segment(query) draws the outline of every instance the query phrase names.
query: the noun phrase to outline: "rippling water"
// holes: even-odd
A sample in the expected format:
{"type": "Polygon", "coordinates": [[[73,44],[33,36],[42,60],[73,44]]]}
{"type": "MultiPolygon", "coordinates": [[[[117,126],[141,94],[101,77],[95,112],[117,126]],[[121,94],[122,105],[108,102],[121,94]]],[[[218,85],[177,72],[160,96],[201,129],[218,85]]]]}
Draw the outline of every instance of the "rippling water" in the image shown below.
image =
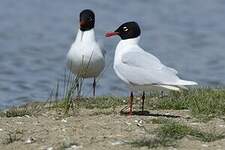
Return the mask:
{"type": "MultiPolygon", "coordinates": [[[[60,0],[0,0],[0,107],[19,104],[33,100],[46,100],[49,95],[51,90],[56,84],[58,79],[62,80],[65,72],[65,56],[73,41],[78,27],[78,16],[81,9],[90,8],[96,12],[96,35],[99,41],[105,43],[107,66],[104,75],[100,80],[97,92],[98,95],[127,95],[126,86],[117,78],[112,69],[112,64],[115,47],[120,38],[104,39],[104,32],[114,30],[117,26],[126,21],[134,20],[138,22],[142,29],[142,33],[141,44],[143,48],[160,58],[164,64],[176,68],[179,72],[180,77],[197,81],[202,85],[225,85],[225,0],[169,0],[115,0],[111,1],[99,0],[68,0],[64,1],[60,0]]],[[[87,81],[86,86],[86,95],[89,95],[91,81],[87,81]]]]}

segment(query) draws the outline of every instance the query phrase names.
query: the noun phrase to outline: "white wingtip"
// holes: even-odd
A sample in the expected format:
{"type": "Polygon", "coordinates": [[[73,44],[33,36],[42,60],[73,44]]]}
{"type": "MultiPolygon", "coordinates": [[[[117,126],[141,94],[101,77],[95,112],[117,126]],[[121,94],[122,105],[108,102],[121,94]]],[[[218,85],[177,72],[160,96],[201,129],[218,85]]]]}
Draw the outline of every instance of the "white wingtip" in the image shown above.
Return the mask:
{"type": "Polygon", "coordinates": [[[181,80],[178,82],[178,85],[197,85],[199,84],[193,81],[181,80]]]}
{"type": "Polygon", "coordinates": [[[161,87],[171,90],[176,91],[180,91],[180,88],[176,87],[177,86],[167,85],[160,85],[161,87]]]}

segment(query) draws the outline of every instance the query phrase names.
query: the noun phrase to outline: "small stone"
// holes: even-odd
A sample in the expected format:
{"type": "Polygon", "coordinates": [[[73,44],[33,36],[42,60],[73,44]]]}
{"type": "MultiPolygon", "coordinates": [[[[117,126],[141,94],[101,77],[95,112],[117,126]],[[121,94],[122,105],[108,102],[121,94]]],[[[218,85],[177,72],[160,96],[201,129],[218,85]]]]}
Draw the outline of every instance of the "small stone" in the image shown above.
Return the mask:
{"type": "Polygon", "coordinates": [[[30,118],[32,118],[28,115],[25,115],[25,117],[30,118]]]}
{"type": "Polygon", "coordinates": [[[187,119],[191,119],[191,116],[189,115],[187,115],[183,118],[187,119]]]}
{"type": "Polygon", "coordinates": [[[4,130],[0,128],[0,131],[2,131],[4,130]]]}
{"type": "Polygon", "coordinates": [[[47,150],[53,150],[53,147],[48,147],[47,150]]]}
{"type": "Polygon", "coordinates": [[[125,143],[121,141],[116,141],[111,143],[114,147],[114,145],[119,145],[125,143]]]}
{"type": "Polygon", "coordinates": [[[68,121],[65,119],[60,120],[65,123],[68,121]]]}
{"type": "Polygon", "coordinates": [[[138,120],[137,126],[142,127],[143,125],[143,120],[138,120]]]}
{"type": "Polygon", "coordinates": [[[64,149],[67,150],[77,150],[82,148],[82,146],[76,145],[71,145],[71,147],[64,149]]]}
{"type": "Polygon", "coordinates": [[[202,147],[208,147],[208,145],[206,144],[202,144],[202,147]]]}
{"type": "Polygon", "coordinates": [[[193,125],[199,125],[199,123],[195,122],[189,124],[193,125]]]}
{"type": "Polygon", "coordinates": [[[22,122],[16,122],[16,124],[20,124],[21,126],[22,122]]]}
{"type": "Polygon", "coordinates": [[[131,123],[130,122],[126,122],[127,125],[131,125],[131,123]]]}
{"type": "Polygon", "coordinates": [[[30,144],[35,142],[35,139],[31,137],[29,137],[25,142],[25,144],[30,144]]]}
{"type": "Polygon", "coordinates": [[[225,126],[225,125],[219,125],[219,127],[224,128],[225,126]]]}

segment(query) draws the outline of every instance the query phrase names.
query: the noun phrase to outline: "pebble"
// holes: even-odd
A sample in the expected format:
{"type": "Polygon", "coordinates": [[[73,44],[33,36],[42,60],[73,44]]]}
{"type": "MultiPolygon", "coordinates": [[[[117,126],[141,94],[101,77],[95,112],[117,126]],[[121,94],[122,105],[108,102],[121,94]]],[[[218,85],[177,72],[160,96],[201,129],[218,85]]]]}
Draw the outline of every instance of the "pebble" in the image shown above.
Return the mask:
{"type": "Polygon", "coordinates": [[[48,147],[47,150],[53,150],[53,147],[48,147]]]}
{"type": "Polygon", "coordinates": [[[111,143],[114,147],[114,145],[119,145],[125,143],[121,141],[116,141],[111,143]]]}
{"type": "Polygon", "coordinates": [[[127,125],[131,125],[131,123],[130,122],[126,122],[127,125]]]}
{"type": "Polygon", "coordinates": [[[25,115],[25,117],[30,118],[32,118],[28,115],[25,115]]]}
{"type": "Polygon", "coordinates": [[[143,120],[135,120],[135,121],[137,124],[137,126],[142,127],[143,125],[143,120]]]}
{"type": "Polygon", "coordinates": [[[20,124],[21,126],[22,122],[16,122],[16,124],[20,124]]]}
{"type": "Polygon", "coordinates": [[[29,137],[25,142],[25,144],[30,144],[35,142],[35,139],[31,137],[29,137]]]}
{"type": "Polygon", "coordinates": [[[67,150],[77,150],[82,148],[82,146],[74,145],[71,146],[71,147],[64,149],[67,150]]]}
{"type": "Polygon", "coordinates": [[[224,128],[225,126],[225,125],[219,125],[219,127],[224,128]]]}
{"type": "Polygon", "coordinates": [[[206,144],[202,144],[202,147],[208,147],[208,145],[206,144]]]}
{"type": "Polygon", "coordinates": [[[68,121],[65,119],[60,120],[65,123],[68,121]]]}
{"type": "Polygon", "coordinates": [[[189,124],[193,125],[199,125],[199,123],[195,122],[189,124]]]}
{"type": "Polygon", "coordinates": [[[4,130],[0,128],[0,131],[2,131],[4,130]]]}

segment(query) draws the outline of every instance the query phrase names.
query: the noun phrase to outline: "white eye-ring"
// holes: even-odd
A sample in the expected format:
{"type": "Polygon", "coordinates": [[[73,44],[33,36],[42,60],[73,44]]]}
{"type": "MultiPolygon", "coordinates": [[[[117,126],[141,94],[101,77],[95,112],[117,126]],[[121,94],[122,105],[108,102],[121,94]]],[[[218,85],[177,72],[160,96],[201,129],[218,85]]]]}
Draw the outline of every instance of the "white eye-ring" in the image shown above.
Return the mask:
{"type": "Polygon", "coordinates": [[[128,30],[128,28],[127,27],[123,27],[123,31],[127,32],[128,30]]]}

